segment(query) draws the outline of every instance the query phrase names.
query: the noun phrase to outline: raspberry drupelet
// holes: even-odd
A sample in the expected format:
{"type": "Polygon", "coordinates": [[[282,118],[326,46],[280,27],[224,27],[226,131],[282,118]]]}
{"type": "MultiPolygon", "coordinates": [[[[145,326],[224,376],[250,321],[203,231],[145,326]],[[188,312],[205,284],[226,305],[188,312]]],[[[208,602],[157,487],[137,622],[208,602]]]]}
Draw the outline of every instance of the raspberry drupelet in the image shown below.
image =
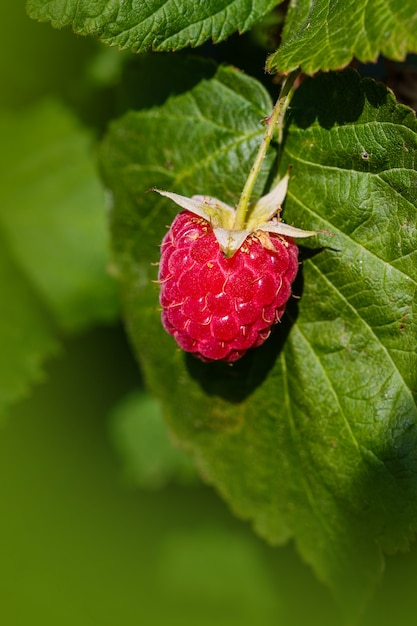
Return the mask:
{"type": "Polygon", "coordinates": [[[231,257],[225,256],[209,222],[186,209],[177,215],[162,242],[159,274],[162,321],[167,332],[173,335],[180,347],[205,361],[219,360],[232,362],[242,357],[249,348],[260,346],[269,336],[272,326],[281,319],[291,292],[291,284],[298,271],[298,248],[291,237],[254,230],[231,257]]]}

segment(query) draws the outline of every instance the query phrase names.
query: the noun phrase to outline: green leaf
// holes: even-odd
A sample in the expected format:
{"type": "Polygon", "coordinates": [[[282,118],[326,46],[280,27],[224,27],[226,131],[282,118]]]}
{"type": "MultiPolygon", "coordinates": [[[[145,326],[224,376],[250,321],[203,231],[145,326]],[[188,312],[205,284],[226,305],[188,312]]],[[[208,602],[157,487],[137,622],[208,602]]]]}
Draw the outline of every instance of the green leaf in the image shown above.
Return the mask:
{"type": "Polygon", "coordinates": [[[113,441],[122,460],[124,473],[128,481],[143,488],[154,489],[163,487],[172,482],[177,482],[181,484],[196,484],[196,474],[190,457],[182,450],[175,446],[162,417],[161,407],[157,401],[144,391],[137,391],[130,394],[119,403],[113,410],[110,416],[110,429],[113,441]]]}
{"type": "Polygon", "coordinates": [[[278,4],[277,0],[207,0],[197,3],[193,0],[183,0],[179,3],[175,0],[150,0],[146,2],[127,3],[120,0],[96,0],[93,4],[87,0],[28,0],[27,9],[30,16],[41,21],[51,21],[52,25],[58,28],[71,25],[77,34],[86,35],[96,34],[107,44],[130,49],[135,52],[142,52],[150,50],[174,50],[190,46],[198,46],[211,39],[215,42],[222,41],[236,31],[245,32],[258,20],[274,8],[278,4]]]}
{"type": "Polygon", "coordinates": [[[12,259],[5,241],[0,234],[0,282],[2,294],[0,304],[0,417],[12,403],[26,395],[31,385],[42,380],[44,375],[42,364],[46,357],[56,354],[58,347],[54,337],[56,331],[48,314],[34,291],[12,259]]]}
{"type": "MultiPolygon", "coordinates": [[[[149,266],[176,208],[143,191],[154,185],[187,195],[206,192],[232,204],[252,164],[253,153],[260,136],[258,120],[271,106],[259,84],[229,69],[220,69],[216,78],[198,85],[190,94],[175,98],[159,109],[130,114],[113,125],[102,149],[103,173],[114,194],[113,237],[129,331],[151,389],[161,399],[167,419],[179,440],[192,451],[205,479],[215,485],[237,514],[252,521],[256,531],[276,545],[293,537],[300,553],[352,614],[358,612],[382,573],[384,552],[407,548],[417,527],[416,394],[417,390],[416,265],[417,120],[409,109],[398,105],[386,88],[367,80],[362,82],[354,71],[325,75],[303,82],[292,103],[282,168],[293,165],[284,217],[301,228],[329,230],[334,236],[320,234],[304,251],[306,259],[293,291],[302,298],[291,301],[287,315],[267,342],[231,367],[222,363],[203,363],[177,349],[172,338],[162,330],[157,307],[156,269],[149,266]]],[[[256,193],[263,191],[264,178],[256,193]]]]}
{"type": "Polygon", "coordinates": [[[43,102],[16,114],[3,113],[0,119],[2,142],[2,161],[0,175],[0,225],[6,234],[14,258],[55,316],[60,325],[67,329],[79,329],[97,321],[103,322],[113,319],[117,311],[114,281],[107,275],[108,257],[108,234],[103,190],[95,168],[91,137],[63,105],[53,100],[43,102]]]}
{"type": "Polygon", "coordinates": [[[343,68],[355,57],[363,62],[375,61],[380,53],[393,60],[403,60],[408,52],[417,52],[417,16],[415,0],[370,0],[366,2],[359,0],[318,0],[314,2],[304,0],[291,3],[286,18],[281,47],[267,60],[267,67],[270,71],[289,72],[299,67],[309,75],[321,70],[329,70],[343,68]]]}

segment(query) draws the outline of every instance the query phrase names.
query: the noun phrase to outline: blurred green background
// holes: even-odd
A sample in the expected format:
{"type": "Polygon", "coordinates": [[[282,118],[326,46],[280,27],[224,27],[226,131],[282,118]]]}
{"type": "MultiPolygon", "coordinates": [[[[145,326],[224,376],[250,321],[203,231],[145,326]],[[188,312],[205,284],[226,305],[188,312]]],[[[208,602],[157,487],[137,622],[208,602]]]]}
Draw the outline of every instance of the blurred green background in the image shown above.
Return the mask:
{"type": "MultiPolygon", "coordinates": [[[[5,626],[132,626],[136,624],[194,626],[298,625],[336,626],[343,620],[328,591],[317,581],[308,566],[300,560],[293,545],[273,549],[254,535],[247,523],[235,519],[213,490],[200,482],[185,455],[171,448],[156,404],[143,390],[139,368],[135,363],[107,287],[100,294],[97,307],[107,307],[103,320],[95,310],[80,322],[62,317],[59,305],[32,268],[24,268],[41,295],[52,319],[53,339],[60,348],[48,349],[41,383],[26,386],[9,409],[0,431],[0,618],[5,626]]],[[[142,62],[65,31],[54,31],[48,24],[37,24],[26,17],[23,0],[3,0],[0,19],[1,113],[3,121],[11,116],[24,136],[33,106],[46,97],[60,100],[98,139],[109,118],[122,112],[132,99],[148,104],[159,102],[165,89],[164,78],[146,74],[142,62]],[[143,81],[134,88],[121,84],[122,64],[127,61],[143,81]]],[[[414,623],[417,612],[417,549],[405,555],[388,557],[385,576],[361,623],[385,626],[414,623]]],[[[7,193],[0,211],[6,225],[12,223],[21,199],[7,193]]],[[[4,149],[2,157],[3,178],[16,169],[22,137],[15,150],[4,149]]],[[[234,40],[216,48],[212,55],[237,64],[234,40]]],[[[34,201],[29,218],[18,227],[30,234],[31,225],[43,211],[34,201]]],[[[260,75],[266,51],[257,48],[245,67],[254,65],[260,75]]],[[[11,285],[2,284],[2,292],[7,294],[11,285]]]]}

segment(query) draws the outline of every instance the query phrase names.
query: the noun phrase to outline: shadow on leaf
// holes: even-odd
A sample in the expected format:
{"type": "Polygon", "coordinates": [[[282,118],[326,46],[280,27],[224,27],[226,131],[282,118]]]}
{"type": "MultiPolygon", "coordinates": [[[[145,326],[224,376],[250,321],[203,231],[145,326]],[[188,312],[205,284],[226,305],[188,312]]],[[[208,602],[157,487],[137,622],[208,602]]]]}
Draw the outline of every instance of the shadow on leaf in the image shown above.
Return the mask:
{"type": "Polygon", "coordinates": [[[184,53],[176,53],[175,58],[169,53],[160,53],[156,55],[149,53],[131,59],[124,67],[119,96],[119,104],[123,112],[132,109],[139,110],[163,105],[166,100],[170,97],[191,91],[200,81],[212,79],[217,69],[217,64],[209,59],[203,59],[197,56],[184,53]]]}
{"type": "Polygon", "coordinates": [[[348,69],[343,72],[324,74],[311,78],[306,78],[294,95],[291,105],[289,121],[304,129],[310,126],[317,120],[321,127],[329,130],[336,124],[341,125],[355,122],[363,112],[366,100],[370,101],[373,105],[382,104],[387,94],[386,89],[372,81],[362,81],[360,75],[354,70],[348,69]]]}

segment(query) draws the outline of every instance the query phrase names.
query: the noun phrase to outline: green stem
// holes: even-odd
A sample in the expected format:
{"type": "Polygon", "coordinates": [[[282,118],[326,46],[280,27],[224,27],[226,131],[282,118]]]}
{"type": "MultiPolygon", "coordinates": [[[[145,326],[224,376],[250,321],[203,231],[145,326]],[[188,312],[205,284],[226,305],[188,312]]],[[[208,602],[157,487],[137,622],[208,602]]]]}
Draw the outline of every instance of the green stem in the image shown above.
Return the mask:
{"type": "Polygon", "coordinates": [[[255,183],[262,167],[262,164],[274,133],[277,124],[279,129],[279,135],[278,137],[280,144],[282,140],[283,124],[284,116],[292,95],[294,82],[299,73],[299,70],[295,70],[284,79],[279,96],[267,123],[266,130],[254,162],[241,194],[236,210],[236,214],[233,229],[238,230],[244,229],[247,219],[248,206],[250,201],[255,183]]]}

